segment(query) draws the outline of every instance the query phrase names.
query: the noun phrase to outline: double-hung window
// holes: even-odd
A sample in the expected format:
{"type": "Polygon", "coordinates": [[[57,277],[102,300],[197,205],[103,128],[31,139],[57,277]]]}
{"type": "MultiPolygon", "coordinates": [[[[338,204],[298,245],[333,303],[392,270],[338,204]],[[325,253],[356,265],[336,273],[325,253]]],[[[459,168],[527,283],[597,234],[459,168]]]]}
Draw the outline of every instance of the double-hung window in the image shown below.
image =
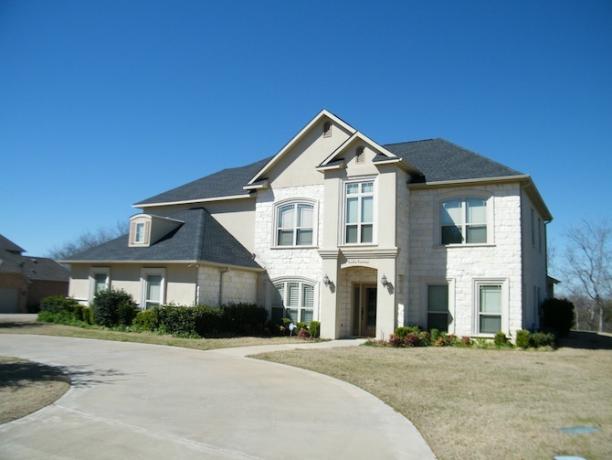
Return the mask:
{"type": "Polygon", "coordinates": [[[89,278],[90,281],[89,298],[90,303],[96,295],[100,292],[110,289],[110,269],[105,267],[95,267],[90,269],[90,273],[89,278]]]}
{"type": "Polygon", "coordinates": [[[302,322],[309,323],[313,320],[314,302],[314,284],[305,281],[295,280],[286,280],[274,284],[275,290],[275,294],[272,307],[272,319],[278,320],[284,317],[291,319],[294,322],[302,322]]]}
{"type": "Polygon", "coordinates": [[[481,244],[487,242],[487,200],[479,198],[469,198],[465,199],[453,199],[442,202],[440,209],[441,244],[445,245],[456,244],[481,244]]]}
{"type": "Polygon", "coordinates": [[[480,284],[478,288],[479,303],[478,308],[478,332],[482,334],[494,334],[502,330],[502,284],[480,284]]]}
{"type": "Polygon", "coordinates": [[[142,270],[141,277],[141,287],[142,291],[141,304],[141,308],[147,309],[162,305],[165,301],[165,270],[162,268],[147,268],[142,270]]]}
{"type": "Polygon", "coordinates": [[[135,224],[134,243],[144,243],[145,239],[145,223],[143,222],[139,222],[135,224]]]}
{"type": "Polygon", "coordinates": [[[373,243],[374,235],[374,181],[365,181],[363,182],[350,182],[346,184],[345,195],[345,222],[344,243],[349,244],[373,243]]]}
{"type": "Polygon", "coordinates": [[[306,203],[290,203],[281,206],[277,209],[276,228],[276,242],[277,246],[309,246],[313,245],[313,205],[306,203]]]}

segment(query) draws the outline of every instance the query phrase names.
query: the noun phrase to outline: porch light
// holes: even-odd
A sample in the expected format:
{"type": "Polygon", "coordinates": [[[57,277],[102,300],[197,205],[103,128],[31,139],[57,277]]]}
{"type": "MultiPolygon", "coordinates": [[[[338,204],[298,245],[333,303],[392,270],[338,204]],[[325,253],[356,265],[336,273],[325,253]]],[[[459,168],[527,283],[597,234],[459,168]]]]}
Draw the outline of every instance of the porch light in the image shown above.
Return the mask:
{"type": "Polygon", "coordinates": [[[330,284],[330,280],[328,276],[326,275],[324,275],[323,280],[322,279],[324,285],[327,286],[330,284]]]}
{"type": "Polygon", "coordinates": [[[382,285],[386,287],[389,283],[387,278],[385,274],[384,273],[381,279],[381,281],[382,285]]]}

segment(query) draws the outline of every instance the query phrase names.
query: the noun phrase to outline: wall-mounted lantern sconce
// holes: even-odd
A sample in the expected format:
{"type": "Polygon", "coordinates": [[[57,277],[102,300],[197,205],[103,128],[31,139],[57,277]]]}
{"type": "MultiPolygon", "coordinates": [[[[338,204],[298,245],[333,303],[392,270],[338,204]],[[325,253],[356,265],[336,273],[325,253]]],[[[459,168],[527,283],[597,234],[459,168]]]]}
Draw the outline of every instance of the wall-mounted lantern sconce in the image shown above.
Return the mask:
{"type": "Polygon", "coordinates": [[[384,273],[381,279],[381,282],[384,287],[386,287],[390,284],[385,274],[384,273]]]}
{"type": "Polygon", "coordinates": [[[326,275],[324,275],[323,280],[322,279],[324,285],[327,286],[329,286],[331,282],[328,276],[326,275]]]}

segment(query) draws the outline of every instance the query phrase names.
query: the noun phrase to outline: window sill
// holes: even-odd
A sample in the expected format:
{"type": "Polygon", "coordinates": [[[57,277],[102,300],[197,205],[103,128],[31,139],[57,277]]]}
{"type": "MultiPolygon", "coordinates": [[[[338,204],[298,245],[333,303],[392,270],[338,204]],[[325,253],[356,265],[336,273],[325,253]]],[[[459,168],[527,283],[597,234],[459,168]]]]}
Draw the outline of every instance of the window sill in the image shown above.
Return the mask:
{"type": "Polygon", "coordinates": [[[497,246],[493,243],[474,243],[472,244],[460,244],[438,245],[434,245],[435,250],[436,249],[440,249],[461,248],[468,248],[489,247],[493,247],[497,246]]]}
{"type": "Polygon", "coordinates": [[[348,243],[346,244],[342,244],[338,245],[338,248],[342,249],[343,248],[347,248],[372,247],[376,247],[379,245],[376,243],[348,243]]]}
{"type": "Polygon", "coordinates": [[[318,249],[318,246],[313,245],[309,245],[307,246],[271,246],[270,249],[273,250],[293,250],[312,249],[318,249]]]}

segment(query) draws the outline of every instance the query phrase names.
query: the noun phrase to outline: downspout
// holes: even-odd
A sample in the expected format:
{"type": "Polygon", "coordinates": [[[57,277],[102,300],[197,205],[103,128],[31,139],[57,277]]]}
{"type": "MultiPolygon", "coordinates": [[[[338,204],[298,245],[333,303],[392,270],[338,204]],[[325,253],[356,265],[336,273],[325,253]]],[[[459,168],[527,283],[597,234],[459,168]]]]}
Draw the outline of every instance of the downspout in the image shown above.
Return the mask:
{"type": "Polygon", "coordinates": [[[224,273],[228,272],[230,270],[227,268],[223,268],[219,270],[219,293],[218,304],[219,308],[222,304],[223,294],[223,277],[224,273]]]}

